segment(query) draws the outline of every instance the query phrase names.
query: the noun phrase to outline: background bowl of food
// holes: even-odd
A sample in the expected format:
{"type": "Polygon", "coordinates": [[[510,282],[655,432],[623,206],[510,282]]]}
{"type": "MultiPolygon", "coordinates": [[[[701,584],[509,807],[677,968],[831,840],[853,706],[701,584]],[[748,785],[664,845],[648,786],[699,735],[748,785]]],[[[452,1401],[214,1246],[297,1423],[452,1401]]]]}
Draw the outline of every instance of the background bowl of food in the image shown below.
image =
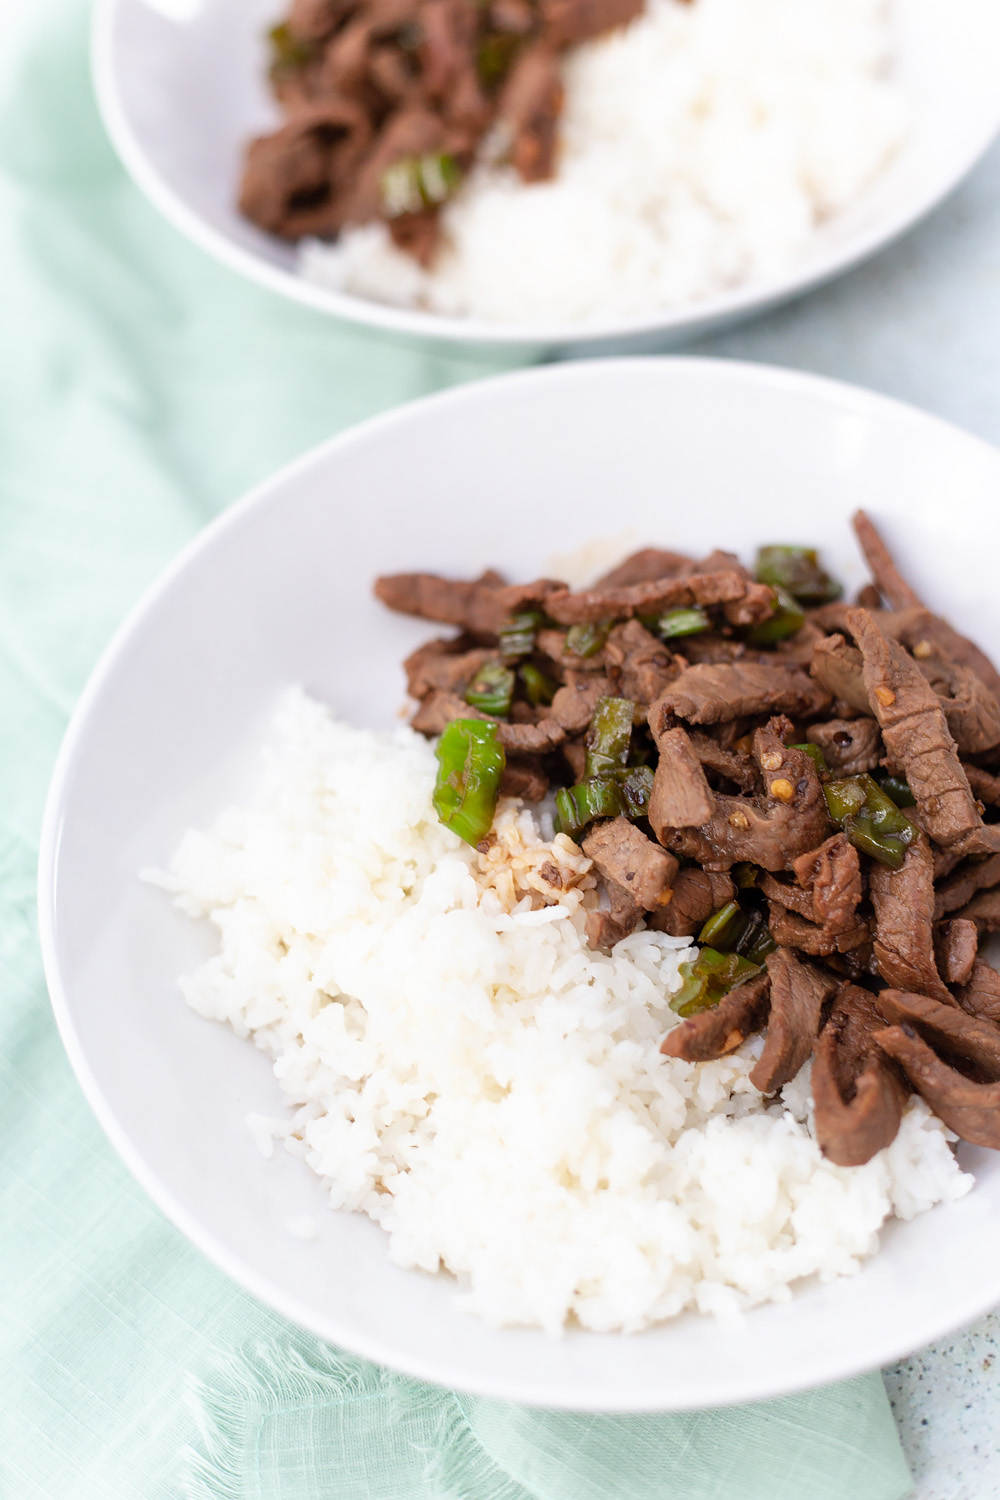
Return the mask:
{"type": "Polygon", "coordinates": [[[457,0],[371,0],[340,6],[317,0],[140,0],[99,0],[93,54],[99,99],[112,139],[136,181],[167,216],[212,254],[271,288],[338,317],[407,336],[524,353],[664,347],[787,299],[843,271],[889,242],[940,201],[977,159],[1000,125],[1000,26],[989,0],[849,0],[502,0],[474,9],[457,0]]]}
{"type": "Polygon", "coordinates": [[[948,426],[875,396],[783,371],[676,359],[572,364],[481,382],[381,417],[303,457],[228,511],[182,555],[120,631],[83,697],[59,759],[41,841],[39,920],[53,1005],[75,1069],[112,1142],[167,1215],[226,1271],[273,1307],[332,1342],[435,1382],[544,1406],[611,1411],[683,1409],[773,1396],[886,1363],[979,1315],[999,1299],[1000,1160],[997,1156],[998,977],[975,953],[997,920],[1000,709],[990,684],[1000,635],[993,555],[1000,455],[948,426]],[[761,543],[818,547],[821,559],[772,553],[768,583],[747,572],[761,543]],[[862,528],[867,569],[849,523],[859,506],[878,519],[900,572],[862,528]],[[707,804],[695,815],[654,797],[670,755],[669,795],[707,804]],[[650,547],[596,592],[583,586],[637,548],[650,547]],[[406,658],[424,735],[405,726],[406,658]],[[538,802],[551,778],[563,830],[538,802]],[[459,713],[459,746],[432,740],[459,713]],[[628,838],[609,850],[590,837],[619,827],[628,838]],[[780,949],[761,943],[763,902],[780,949]]]}

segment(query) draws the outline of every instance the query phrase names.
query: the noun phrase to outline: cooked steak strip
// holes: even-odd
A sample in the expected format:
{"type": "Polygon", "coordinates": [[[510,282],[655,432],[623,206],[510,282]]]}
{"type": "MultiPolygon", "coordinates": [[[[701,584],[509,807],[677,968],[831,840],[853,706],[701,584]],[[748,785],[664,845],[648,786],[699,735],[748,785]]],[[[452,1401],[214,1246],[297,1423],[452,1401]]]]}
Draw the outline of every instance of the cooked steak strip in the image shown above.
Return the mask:
{"type": "Polygon", "coordinates": [[[692,747],[684,728],[674,728],[657,737],[658,756],[648,814],[650,825],[662,844],[673,829],[705,825],[714,815],[716,800],[708,785],[702,766],[692,747]]]}
{"type": "Polygon", "coordinates": [[[633,699],[644,711],[665,691],[680,669],[662,643],[635,619],[613,627],[605,646],[604,655],[609,669],[617,678],[617,695],[633,699]]]}
{"type": "Polygon", "coordinates": [[[478,635],[493,635],[509,615],[534,605],[544,607],[548,596],[565,591],[565,585],[555,580],[541,579],[525,585],[505,585],[493,575],[470,581],[451,580],[432,573],[402,573],[377,577],[374,590],[381,602],[394,611],[463,627],[478,635]]]}
{"type": "Polygon", "coordinates": [[[869,873],[869,892],[875,912],[874,952],[879,973],[888,985],[901,990],[922,992],[946,1004],[954,1003],[938,972],[934,956],[932,924],[934,909],[933,864],[927,841],[920,835],[906,851],[903,867],[896,871],[873,861],[869,873]]]}
{"type": "Polygon", "coordinates": [[[1000,1023],[1000,973],[989,964],[977,958],[973,966],[971,977],[967,983],[956,990],[956,999],[963,1010],[974,1016],[1000,1023]]]}
{"type": "Polygon", "coordinates": [[[539,759],[533,756],[525,756],[515,761],[508,762],[504,770],[499,789],[500,795],[520,797],[529,802],[537,803],[543,800],[549,791],[550,780],[539,759]]]}
{"type": "Polygon", "coordinates": [[[696,936],[703,924],[712,914],[734,898],[735,888],[729,874],[704,870],[696,866],[679,869],[673,881],[673,895],[667,907],[652,912],[648,923],[651,928],[677,936],[696,936]]]}
{"type": "Polygon", "coordinates": [[[838,1166],[861,1166],[896,1138],[907,1090],[895,1066],[874,1046],[874,1037],[884,1026],[874,995],[853,985],[844,985],[839,992],[829,1018],[818,1038],[811,1075],[816,1138],[824,1155],[838,1166]]]}
{"type": "Polygon", "coordinates": [[[598,701],[603,696],[613,695],[613,688],[609,679],[601,675],[581,673],[572,670],[567,673],[567,683],[556,691],[550,709],[550,716],[570,734],[581,734],[589,725],[598,701]]]}
{"type": "Polygon", "coordinates": [[[974,643],[954,629],[946,620],[922,607],[906,608],[879,618],[885,633],[896,639],[919,659],[926,653],[928,648],[956,665],[970,669],[983,683],[992,696],[1000,700],[1000,674],[992,662],[974,643]]]}
{"type": "Polygon", "coordinates": [[[832,772],[839,776],[848,776],[871,772],[877,768],[883,753],[880,727],[873,718],[863,717],[850,720],[832,719],[822,723],[809,725],[806,731],[806,739],[820,748],[832,772]]]}
{"type": "Polygon", "coordinates": [[[991,806],[1000,806],[1000,778],[978,767],[963,763],[963,767],[973,794],[980,801],[991,806]]]}
{"type": "Polygon", "coordinates": [[[619,817],[595,825],[582,844],[583,853],[592,860],[599,874],[624,889],[642,909],[648,911],[665,906],[671,899],[673,881],[678,871],[677,860],[654,843],[626,818],[619,817]]]}
{"type": "Polygon", "coordinates": [[[886,638],[867,611],[853,610],[850,617],[852,630],[863,654],[865,687],[882,731],[890,766],[906,775],[922,824],[931,837],[947,847],[983,826],[938,699],[913,660],[898,644],[886,638]]]}
{"type": "Polygon", "coordinates": [[[462,694],[485,663],[496,657],[495,650],[488,648],[461,649],[462,636],[454,640],[435,639],[416,649],[404,662],[408,692],[414,699],[421,699],[434,689],[462,694]]]}
{"type": "Polygon", "coordinates": [[[938,657],[930,656],[917,662],[938,696],[950,731],[961,755],[982,755],[1000,744],[1000,703],[975,673],[966,667],[956,666],[938,657]]]}
{"type": "Polygon", "coordinates": [[[988,1019],[974,1017],[955,1005],[944,1005],[921,994],[902,992],[891,988],[880,992],[877,1002],[889,1025],[908,1024],[947,1061],[971,1064],[984,1079],[990,1081],[1000,1080],[1000,1028],[988,1019]]]}
{"type": "Polygon", "coordinates": [[[980,891],[991,888],[1000,883],[1000,855],[994,855],[986,859],[974,859],[961,864],[954,873],[943,879],[939,874],[935,894],[934,918],[938,920],[963,907],[980,891]]]}
{"type": "Polygon", "coordinates": [[[880,594],[896,610],[921,606],[921,600],[899,572],[882,538],[873,523],[863,510],[858,510],[852,518],[852,525],[880,594]]]}
{"type": "Polygon", "coordinates": [[[688,733],[689,742],[696,756],[704,768],[728,780],[743,791],[752,791],[757,787],[759,780],[757,768],[751,757],[740,752],[726,749],[708,734],[693,730],[688,733]]]}
{"type": "Polygon", "coordinates": [[[607,881],[604,886],[609,905],[589,911],[585,919],[585,933],[590,947],[596,949],[612,948],[616,943],[636,930],[643,919],[643,909],[624,888],[613,881],[607,881]]]}
{"type": "Polygon", "coordinates": [[[967,919],[958,918],[935,925],[934,932],[934,946],[938,970],[948,985],[960,985],[966,983],[970,976],[977,956],[978,946],[978,930],[975,922],[967,919]]]}
{"type": "Polygon", "coordinates": [[[1000,889],[994,888],[979,893],[957,912],[957,916],[974,922],[981,933],[991,933],[1000,931],[1000,889]]]}
{"type": "Polygon", "coordinates": [[[770,982],[770,1008],[764,1049],[749,1076],[752,1084],[764,1094],[774,1094],[793,1078],[811,1054],[819,1031],[822,1007],[838,987],[836,981],[813,966],[801,961],[788,949],[780,947],[766,958],[766,967],[770,982]]]}
{"type": "Polygon", "coordinates": [[[411,719],[411,726],[429,737],[439,734],[456,718],[487,720],[497,723],[497,742],[508,752],[514,754],[543,754],[562,745],[566,737],[566,731],[554,718],[546,717],[538,723],[510,723],[498,720],[467,703],[455,693],[436,690],[426,696],[411,719]]]}
{"type": "Polygon", "coordinates": [[[811,891],[797,884],[778,880],[767,872],[763,872],[758,879],[757,888],[767,897],[768,901],[796,914],[812,923],[816,923],[815,910],[811,891]]]}
{"type": "Polygon", "coordinates": [[[664,1055],[692,1062],[710,1061],[734,1051],[750,1034],[761,1029],[767,1019],[770,978],[765,971],[726,994],[717,1005],[683,1021],[669,1030],[661,1043],[660,1051],[664,1055]]]}
{"type": "Polygon", "coordinates": [[[784,713],[794,717],[810,716],[823,711],[829,704],[828,695],[797,667],[774,660],[766,662],[742,661],[729,664],[697,664],[684,669],[652,707],[649,718],[654,735],[674,717],[696,724],[711,724],[747,716],[784,713]]]}
{"type": "Polygon", "coordinates": [[[598,590],[616,588],[639,583],[654,582],[663,578],[679,576],[691,565],[692,560],[684,554],[657,548],[645,548],[631,554],[619,564],[601,576],[592,587],[598,590]]]}
{"type": "Polygon", "coordinates": [[[901,1065],[909,1081],[935,1114],[960,1137],[972,1143],[1000,1149],[1000,1083],[981,1084],[972,1081],[940,1060],[911,1025],[891,1026],[875,1034],[875,1042],[882,1051],[901,1065]]]}
{"type": "Polygon", "coordinates": [[[799,883],[810,890],[813,908],[812,919],[832,935],[848,933],[857,927],[856,913],[863,896],[859,854],[843,833],[837,833],[816,849],[805,853],[793,861],[792,868],[799,883]]]}
{"type": "Polygon", "coordinates": [[[594,37],[611,28],[625,25],[641,13],[644,0],[542,0],[541,8],[546,31],[555,44],[562,46],[579,43],[594,37]]]}
{"type": "Polygon", "coordinates": [[[847,643],[841,635],[833,635],[817,643],[814,648],[811,669],[812,676],[838,701],[860,715],[868,716],[871,712],[870,698],[864,682],[862,654],[847,643]]]}
{"type": "Polygon", "coordinates": [[[804,918],[780,904],[771,904],[768,926],[775,941],[783,947],[792,948],[814,957],[827,957],[834,954],[846,954],[861,948],[871,940],[867,924],[860,920],[844,931],[835,933],[804,918]]]}
{"type": "Polygon", "coordinates": [[[577,593],[564,588],[547,596],[545,603],[546,612],[558,623],[569,625],[609,619],[621,619],[655,613],[669,608],[714,605],[744,598],[749,586],[736,570],[728,570],[717,574],[694,575],[684,578],[666,578],[610,588],[597,588],[577,593]]]}

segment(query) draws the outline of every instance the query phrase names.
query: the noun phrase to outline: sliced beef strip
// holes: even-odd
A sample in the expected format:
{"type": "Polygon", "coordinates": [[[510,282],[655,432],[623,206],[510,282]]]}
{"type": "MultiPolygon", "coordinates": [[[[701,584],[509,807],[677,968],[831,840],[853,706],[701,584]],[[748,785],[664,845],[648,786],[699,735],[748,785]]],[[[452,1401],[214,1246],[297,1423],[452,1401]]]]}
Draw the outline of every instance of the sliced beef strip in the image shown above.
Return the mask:
{"type": "Polygon", "coordinates": [[[742,641],[710,630],[675,640],[675,654],[682,665],[713,664],[728,664],[744,660],[773,661],[773,656],[760,652],[751,652],[742,641]]]}
{"type": "Polygon", "coordinates": [[[887,547],[872,521],[863,510],[858,510],[852,518],[852,526],[880,594],[896,610],[922,606],[919,597],[898,571],[887,547]]]}
{"type": "Polygon", "coordinates": [[[588,912],[585,921],[585,933],[590,947],[596,949],[610,949],[619,941],[636,930],[643,919],[643,909],[624,888],[613,881],[603,883],[608,904],[588,912]]]}
{"type": "Polygon", "coordinates": [[[829,767],[839,777],[873,772],[878,766],[883,753],[880,727],[874,718],[863,717],[851,720],[832,719],[822,723],[809,725],[806,731],[806,739],[820,748],[829,767]]]}
{"type": "Polygon", "coordinates": [[[617,675],[617,694],[634,700],[642,709],[644,714],[651,704],[665,691],[680,669],[662,643],[634,618],[613,628],[604,647],[604,655],[610,671],[617,675]]]}
{"type": "Polygon", "coordinates": [[[550,709],[551,716],[570,734],[581,733],[589,726],[599,698],[615,694],[609,678],[597,674],[581,673],[571,670],[567,672],[567,682],[555,692],[550,709]]]}
{"type": "Polygon", "coordinates": [[[881,727],[889,765],[906,776],[924,829],[939,843],[946,847],[982,828],[982,822],[937,697],[913,660],[898,644],[887,639],[867,611],[855,610],[851,612],[851,627],[861,649],[864,663],[864,681],[871,705],[881,727]]]}
{"type": "Polygon", "coordinates": [[[776,904],[785,910],[793,912],[811,923],[816,923],[815,910],[811,891],[797,884],[779,880],[767,872],[763,872],[758,879],[757,887],[767,898],[770,904],[776,904]]]}
{"type": "Polygon", "coordinates": [[[549,791],[550,779],[540,760],[533,756],[525,756],[517,760],[509,762],[506,766],[500,784],[500,795],[520,797],[529,802],[536,803],[542,801],[549,791]]]}
{"type": "Polygon", "coordinates": [[[496,657],[496,652],[488,648],[461,649],[462,637],[454,641],[434,639],[421,646],[404,661],[408,692],[414,699],[421,699],[434,689],[462,694],[485,664],[496,657]]]}
{"type": "Polygon", "coordinates": [[[775,719],[753,733],[753,753],[765,789],[754,798],[715,794],[715,810],[711,818],[697,828],[664,829],[658,835],[673,852],[717,869],[728,868],[736,862],[750,862],[773,872],[787,868],[797,856],[819,846],[830,833],[830,820],[814,762],[808,754],[785,745],[778,732],[786,721],[775,719]]]}
{"type": "Polygon", "coordinates": [[[829,934],[844,934],[858,927],[857,910],[863,895],[859,854],[843,833],[837,833],[816,849],[800,856],[791,864],[797,880],[810,891],[813,907],[813,919],[829,934]]]}
{"type": "Polygon", "coordinates": [[[994,855],[986,859],[974,859],[961,864],[957,870],[943,879],[939,876],[939,882],[935,891],[934,918],[939,920],[963,907],[980,891],[990,889],[1000,883],[1000,855],[994,855]]]}
{"type": "Polygon", "coordinates": [[[955,996],[962,1009],[971,1015],[1000,1024],[1000,973],[991,965],[977,958],[968,982],[956,990],[955,996]]]}
{"type": "Polygon", "coordinates": [[[922,994],[901,991],[890,988],[879,993],[878,1008],[884,1014],[888,1025],[909,1025],[947,1061],[957,1064],[970,1064],[984,1081],[1000,1081],[1000,1028],[990,1020],[973,1016],[953,1004],[944,1005],[922,994]]]}
{"type": "Polygon", "coordinates": [[[545,602],[546,611],[557,623],[569,625],[610,619],[620,620],[676,607],[708,606],[744,598],[748,585],[736,570],[721,573],[655,580],[612,588],[597,588],[580,592],[563,591],[549,595],[545,602]]]}
{"type": "Polygon", "coordinates": [[[563,90],[558,56],[543,42],[527,47],[516,60],[502,87],[497,107],[498,125],[510,138],[509,160],[525,182],[538,182],[553,175],[558,119],[562,108],[563,90]]]}
{"type": "Polygon", "coordinates": [[[869,697],[864,681],[862,655],[856,648],[849,645],[841,635],[836,634],[819,641],[814,647],[811,674],[838,702],[846,705],[857,714],[868,716],[871,712],[869,697]]]}
{"type": "Polygon", "coordinates": [[[744,791],[753,791],[759,783],[759,774],[752,757],[735,750],[726,749],[708,734],[692,730],[688,732],[688,738],[696,756],[705,769],[722,777],[744,791]]]}
{"type": "Polygon", "coordinates": [[[694,724],[705,725],[746,716],[785,713],[797,718],[820,712],[829,705],[829,696],[798,668],[775,660],[767,662],[740,661],[729,664],[697,664],[684,669],[656,702],[650,712],[649,720],[654,736],[675,717],[694,724]]]}
{"type": "Polygon", "coordinates": [[[1000,673],[978,646],[953,628],[946,620],[922,607],[900,609],[880,617],[880,624],[884,631],[902,644],[918,659],[934,652],[958,666],[968,668],[978,677],[994,698],[1000,699],[1000,673]]]}
{"type": "Polygon", "coordinates": [[[587,754],[585,744],[581,741],[576,742],[565,742],[561,748],[562,755],[570,769],[573,783],[579,783],[585,779],[586,761],[587,754]]]}
{"type": "Polygon", "coordinates": [[[695,936],[709,916],[735,898],[735,888],[728,874],[703,870],[695,865],[678,870],[673,882],[673,895],[667,906],[652,914],[649,924],[655,930],[666,932],[674,936],[695,936]]]}
{"type": "Polygon", "coordinates": [[[775,653],[783,661],[794,664],[807,671],[811,665],[815,646],[825,638],[825,633],[808,620],[794,634],[775,644],[775,653]]]}
{"type": "Polygon", "coordinates": [[[934,910],[933,864],[929,848],[924,836],[919,836],[906,851],[903,867],[897,871],[872,860],[869,874],[869,893],[875,913],[874,952],[880,976],[893,988],[924,993],[946,1004],[954,1003],[938,972],[934,956],[932,923],[934,910]]]}
{"type": "Polygon", "coordinates": [[[289,239],[337,233],[343,222],[343,207],[339,187],[356,168],[369,141],[369,129],[364,113],[356,103],[347,100],[304,105],[276,133],[254,140],[248,148],[239,199],[240,212],[269,232],[289,239]]]}
{"type": "Polygon", "coordinates": [[[319,41],[333,31],[347,7],[336,0],[292,0],[287,23],[290,34],[303,41],[319,41]]]}
{"type": "Polygon", "coordinates": [[[393,611],[462,627],[478,635],[492,635],[511,614],[534,605],[542,606],[550,593],[563,591],[566,586],[555,580],[541,579],[525,585],[504,585],[497,575],[490,573],[471,581],[451,580],[432,573],[403,573],[378,577],[373,588],[377,598],[393,611]]]}
{"type": "Polygon", "coordinates": [[[776,596],[773,588],[765,584],[750,581],[746,583],[745,590],[741,598],[723,603],[723,613],[729,624],[738,627],[749,627],[763,622],[771,617],[775,612],[776,596]]]}
{"type": "Polygon", "coordinates": [[[885,1026],[873,995],[851,984],[842,987],[816,1045],[811,1077],[816,1138],[825,1157],[840,1166],[861,1166],[896,1138],[907,1090],[897,1069],[874,1045],[874,1036],[885,1026]]]}
{"type": "Polygon", "coordinates": [[[541,11],[545,37],[560,47],[576,44],[595,37],[612,28],[626,25],[643,11],[643,0],[542,0],[541,11]]]}
{"type": "Polygon", "coordinates": [[[1000,806],[1000,778],[976,766],[963,763],[963,768],[969,782],[972,793],[982,803],[992,806],[1000,806]]]}
{"type": "Polygon", "coordinates": [[[774,940],[782,946],[816,957],[828,957],[835,954],[848,954],[865,947],[870,942],[870,933],[866,923],[859,918],[849,929],[835,933],[801,916],[775,901],[771,906],[768,925],[774,940]]]}
{"type": "Polygon", "coordinates": [[[991,933],[1000,931],[1000,889],[994,888],[986,891],[981,891],[956,913],[957,917],[973,921],[981,933],[991,933]]]}
{"type": "Polygon", "coordinates": [[[583,853],[592,860],[599,874],[608,882],[613,882],[626,891],[644,911],[665,907],[671,899],[673,881],[678,871],[678,861],[653,842],[625,817],[619,817],[595,825],[582,844],[583,853]]]}
{"type": "Polygon", "coordinates": [[[948,985],[961,985],[967,982],[971,974],[978,952],[978,930],[975,922],[967,919],[958,918],[935,925],[934,932],[934,946],[938,970],[948,985]]]}
{"type": "Polygon", "coordinates": [[[684,728],[674,728],[657,738],[658,757],[647,818],[661,844],[673,829],[705,825],[712,817],[716,807],[715,797],[709,787],[701,764],[692,747],[684,728]]]}
{"type": "Polygon", "coordinates": [[[439,734],[456,718],[491,720],[497,724],[497,742],[508,752],[514,754],[544,754],[562,745],[566,737],[566,731],[553,718],[544,718],[538,723],[509,723],[497,720],[468,704],[457,694],[436,690],[428,694],[419,706],[411,721],[412,727],[429,737],[439,734]]]}
{"type": "Polygon", "coordinates": [[[456,85],[459,78],[474,62],[476,43],[476,19],[474,10],[458,0],[423,0],[419,7],[421,81],[423,90],[429,99],[439,103],[447,98],[456,85]]]}
{"type": "Polygon", "coordinates": [[[692,1062],[711,1061],[734,1051],[750,1034],[761,1029],[768,1016],[770,978],[765,970],[726,994],[717,1005],[685,1020],[668,1031],[661,1044],[660,1051],[664,1055],[692,1062]]]}
{"type": "Polygon", "coordinates": [[[770,1010],[764,1049],[749,1076],[752,1084],[764,1094],[775,1094],[795,1076],[811,1054],[819,1031],[823,1005],[835,992],[838,982],[814,966],[799,960],[791,950],[780,947],[766,958],[766,967],[770,980],[770,1010]]]}
{"type": "Polygon", "coordinates": [[[692,560],[683,554],[657,548],[645,548],[631,554],[619,564],[601,576],[593,586],[598,590],[656,581],[663,578],[678,576],[687,569],[692,560]]]}
{"type": "Polygon", "coordinates": [[[941,657],[932,654],[916,659],[918,666],[937,694],[952,736],[961,754],[972,756],[984,754],[1000,744],[1000,703],[975,673],[966,667],[954,665],[941,657]]]}
{"type": "Polygon", "coordinates": [[[967,1142],[1000,1149],[1000,1083],[981,1084],[972,1081],[940,1060],[912,1026],[905,1024],[891,1027],[876,1033],[875,1041],[882,1052],[899,1063],[911,1084],[942,1122],[967,1142]]]}

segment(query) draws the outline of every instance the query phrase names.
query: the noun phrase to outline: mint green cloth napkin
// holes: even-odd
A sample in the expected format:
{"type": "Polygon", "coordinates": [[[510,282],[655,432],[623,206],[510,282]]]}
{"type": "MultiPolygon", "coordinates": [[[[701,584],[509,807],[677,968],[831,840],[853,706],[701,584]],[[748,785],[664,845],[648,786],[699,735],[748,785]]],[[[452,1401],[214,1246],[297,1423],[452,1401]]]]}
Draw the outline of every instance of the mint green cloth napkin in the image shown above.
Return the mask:
{"type": "Polygon", "coordinates": [[[74,1082],[49,1015],[35,932],[34,871],[44,790],[69,712],[97,656],[130,604],[190,535],[252,482],[329,433],[401,400],[484,373],[484,366],[377,343],[244,284],[182,241],[137,195],[114,160],[97,119],[86,74],[86,8],[81,0],[44,0],[20,10],[19,40],[0,47],[0,876],[0,1494],[7,1500],[219,1500],[660,1500],[899,1500],[911,1487],[879,1375],[762,1406],[674,1417],[598,1418],[540,1413],[425,1387],[318,1344],[236,1289],[165,1222],[112,1154],[74,1082]]]}

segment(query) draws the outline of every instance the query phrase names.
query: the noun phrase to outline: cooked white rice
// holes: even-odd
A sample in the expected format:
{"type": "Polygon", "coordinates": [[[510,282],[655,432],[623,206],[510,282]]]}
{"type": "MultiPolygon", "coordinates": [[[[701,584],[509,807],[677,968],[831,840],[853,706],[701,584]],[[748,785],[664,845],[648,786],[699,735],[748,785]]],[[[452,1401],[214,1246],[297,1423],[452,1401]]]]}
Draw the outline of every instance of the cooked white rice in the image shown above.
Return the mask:
{"type": "Polygon", "coordinates": [[[702,299],[745,282],[778,275],[813,250],[821,224],[856,201],[906,135],[906,109],[898,86],[888,74],[892,45],[889,0],[647,0],[646,12],[629,27],[577,48],[564,63],[565,99],[557,177],[549,183],[525,186],[511,170],[479,166],[443,215],[445,242],[430,273],[396,249],[381,223],[348,231],[336,245],[305,243],[299,269],[316,282],[380,301],[502,321],[578,321],[643,314],[702,299]]]}
{"type": "Polygon", "coordinates": [[[277,1135],[318,1173],[332,1208],[365,1211],[387,1230],[390,1256],[401,1266],[455,1272],[463,1305],[494,1324],[535,1324],[557,1333],[571,1316],[593,1330],[638,1329],[690,1306],[724,1316],[763,1300],[787,1298],[799,1277],[847,1274],[877,1248],[879,1228],[892,1213],[905,1219],[968,1190],[945,1129],[918,1100],[910,1104],[895,1143],[862,1168],[842,1169],[825,1162],[808,1128],[808,1066],[770,1108],[747,1080],[760,1039],[721,1061],[697,1066],[659,1055],[686,941],[641,930],[606,955],[586,947],[582,910],[596,899],[588,862],[568,839],[544,840],[532,815],[511,802],[501,810],[496,848],[483,858],[438,823],[430,801],[436,767],[431,745],[407,728],[377,734],[334,723],[324,708],[297,692],[284,704],[259,788],[249,804],[226,811],[211,831],[187,833],[168,876],[157,876],[191,917],[208,917],[218,930],[221,951],[182,986],[200,1015],[222,1020],[270,1054],[290,1108],[286,1119],[248,1121],[266,1152],[277,1135]],[[558,867],[564,893],[558,904],[542,904],[551,887],[547,863],[558,867]]]}

